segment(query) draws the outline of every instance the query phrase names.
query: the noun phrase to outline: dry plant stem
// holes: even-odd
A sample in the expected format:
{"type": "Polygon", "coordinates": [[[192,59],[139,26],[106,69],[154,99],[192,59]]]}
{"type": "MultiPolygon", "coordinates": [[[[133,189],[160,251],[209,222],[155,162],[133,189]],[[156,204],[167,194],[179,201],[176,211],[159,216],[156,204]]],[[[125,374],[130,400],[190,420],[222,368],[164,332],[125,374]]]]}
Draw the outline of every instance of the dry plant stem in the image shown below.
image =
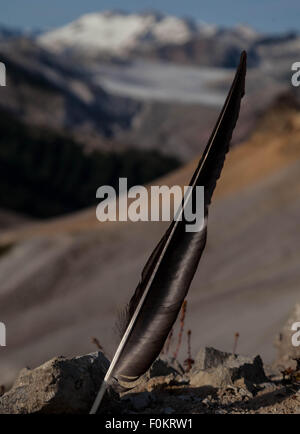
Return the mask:
{"type": "Polygon", "coordinates": [[[185,316],[186,312],[187,302],[185,299],[182,305],[180,320],[180,326],[178,338],[178,341],[176,349],[174,353],[174,359],[177,359],[178,354],[180,349],[182,338],[184,327],[185,316]]]}
{"type": "Polygon", "coordinates": [[[99,351],[100,351],[104,352],[103,348],[100,343],[98,339],[96,337],[92,337],[91,340],[92,343],[95,344],[99,351]]]}
{"type": "Polygon", "coordinates": [[[240,336],[238,332],[236,333],[235,334],[234,339],[233,354],[234,356],[236,353],[237,347],[239,336],[240,336]]]}
{"type": "Polygon", "coordinates": [[[191,348],[191,330],[188,330],[187,334],[188,336],[188,372],[189,372],[192,366],[191,348]]]}
{"type": "Polygon", "coordinates": [[[187,334],[188,338],[188,358],[191,359],[191,330],[188,330],[187,334]]]}
{"type": "Polygon", "coordinates": [[[191,352],[191,330],[188,330],[187,335],[188,354],[188,357],[184,362],[185,367],[186,365],[186,372],[188,372],[191,370],[193,363],[194,365],[194,360],[192,359],[191,352]]]}
{"type": "Polygon", "coordinates": [[[165,352],[167,356],[170,348],[170,347],[173,334],[173,328],[172,328],[168,336],[165,347],[165,352]]]}

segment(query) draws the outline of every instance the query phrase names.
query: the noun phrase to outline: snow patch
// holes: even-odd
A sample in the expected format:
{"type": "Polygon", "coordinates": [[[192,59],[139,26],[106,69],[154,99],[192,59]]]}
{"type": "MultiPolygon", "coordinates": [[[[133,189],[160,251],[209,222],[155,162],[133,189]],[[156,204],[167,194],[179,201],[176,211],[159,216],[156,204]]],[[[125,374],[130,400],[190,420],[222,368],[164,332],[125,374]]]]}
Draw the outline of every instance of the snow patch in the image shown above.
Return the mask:
{"type": "Polygon", "coordinates": [[[188,21],[172,16],[163,16],[156,14],[130,14],[106,12],[87,14],[75,21],[61,28],[47,32],[37,38],[38,42],[42,45],[57,52],[61,52],[67,49],[83,49],[92,52],[107,52],[113,54],[123,54],[143,44],[154,44],[158,45],[167,44],[180,44],[185,42],[197,32],[198,28],[191,25],[188,21]]]}

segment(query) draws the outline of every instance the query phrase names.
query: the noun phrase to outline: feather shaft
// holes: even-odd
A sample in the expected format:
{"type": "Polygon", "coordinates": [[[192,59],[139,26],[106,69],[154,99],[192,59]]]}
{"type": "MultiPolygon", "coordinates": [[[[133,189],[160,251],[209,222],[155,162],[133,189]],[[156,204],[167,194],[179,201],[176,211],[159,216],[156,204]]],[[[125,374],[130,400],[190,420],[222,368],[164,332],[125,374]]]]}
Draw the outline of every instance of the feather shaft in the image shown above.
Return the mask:
{"type": "Polygon", "coordinates": [[[226,154],[229,148],[230,139],[238,117],[241,99],[244,94],[244,88],[246,68],[246,54],[242,52],[240,63],[231,87],[217,122],[193,176],[190,183],[191,187],[183,201],[178,214],[180,218],[173,220],[167,231],[153,252],[144,268],[140,282],[134,294],[129,303],[126,329],[105,377],[103,383],[92,408],[91,413],[96,412],[107,387],[113,378],[129,382],[134,380],[146,371],[158,355],[177,317],[194,275],[206,243],[208,209],[215,186],[222,170],[226,154]],[[196,185],[204,185],[205,220],[201,229],[197,232],[189,233],[185,231],[185,223],[184,210],[187,205],[195,196],[195,189],[196,185]]]}

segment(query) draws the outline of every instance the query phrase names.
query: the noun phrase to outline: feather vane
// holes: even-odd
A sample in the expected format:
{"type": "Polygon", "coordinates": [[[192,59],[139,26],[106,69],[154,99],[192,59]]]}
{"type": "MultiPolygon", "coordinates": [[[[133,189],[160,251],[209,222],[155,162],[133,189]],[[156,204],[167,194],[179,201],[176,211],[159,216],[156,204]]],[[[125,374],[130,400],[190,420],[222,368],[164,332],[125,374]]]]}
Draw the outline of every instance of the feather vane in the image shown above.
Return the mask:
{"type": "Polygon", "coordinates": [[[244,94],[246,69],[246,53],[243,52],[231,87],[221,112],[202,156],[189,184],[191,188],[181,207],[182,218],[173,220],[168,229],[154,250],[147,262],[142,272],[141,279],[127,307],[127,318],[125,331],[92,409],[91,414],[96,412],[107,386],[113,379],[129,383],[145,373],[159,354],[170,331],[178,315],[195,273],[206,243],[208,209],[217,181],[220,176],[229,147],[232,134],[238,118],[241,100],[244,94]],[[196,232],[187,232],[185,228],[187,223],[183,212],[189,201],[195,200],[195,186],[204,186],[204,212],[205,220],[201,229],[196,232]]]}

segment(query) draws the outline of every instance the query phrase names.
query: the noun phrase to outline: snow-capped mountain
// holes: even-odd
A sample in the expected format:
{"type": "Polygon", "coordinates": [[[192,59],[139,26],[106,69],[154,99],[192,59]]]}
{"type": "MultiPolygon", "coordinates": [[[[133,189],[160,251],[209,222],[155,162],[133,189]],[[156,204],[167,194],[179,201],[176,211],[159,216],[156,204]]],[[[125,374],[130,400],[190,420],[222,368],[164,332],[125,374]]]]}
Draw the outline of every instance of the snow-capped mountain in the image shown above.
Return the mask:
{"type": "Polygon", "coordinates": [[[38,38],[38,42],[47,48],[57,52],[62,52],[67,50],[80,49],[87,50],[91,54],[101,53],[105,52],[118,55],[126,54],[135,49],[142,47],[149,47],[167,45],[179,45],[185,43],[197,34],[201,32],[209,34],[214,33],[214,27],[203,23],[199,24],[191,20],[154,13],[129,14],[129,13],[107,11],[100,13],[92,13],[82,16],[77,20],[63,27],[45,33],[38,38]]]}

